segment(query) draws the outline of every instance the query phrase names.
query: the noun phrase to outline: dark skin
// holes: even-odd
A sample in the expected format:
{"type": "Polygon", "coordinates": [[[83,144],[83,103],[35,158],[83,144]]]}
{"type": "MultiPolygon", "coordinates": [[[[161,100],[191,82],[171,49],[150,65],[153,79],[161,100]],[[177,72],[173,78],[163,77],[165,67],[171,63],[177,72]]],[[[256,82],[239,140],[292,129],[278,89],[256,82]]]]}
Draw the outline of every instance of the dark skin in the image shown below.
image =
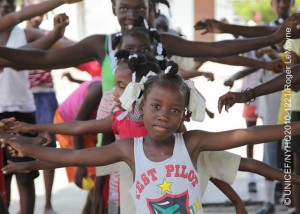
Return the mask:
{"type": "MultiPolygon", "coordinates": [[[[154,87],[144,99],[141,109],[146,117],[144,117],[144,123],[148,130],[148,134],[145,138],[145,144],[144,149],[147,157],[153,161],[160,161],[164,160],[172,155],[172,148],[174,144],[174,139],[173,134],[181,124],[184,114],[184,95],[179,91],[175,85],[164,84],[164,86],[154,87]],[[158,94],[164,97],[169,97],[170,99],[163,99],[159,98],[158,94]],[[154,150],[149,150],[150,147],[154,150]]],[[[9,149],[12,155],[21,157],[28,156],[60,164],[81,165],[105,165],[123,160],[128,164],[134,173],[135,169],[133,150],[133,139],[119,140],[112,144],[98,148],[79,150],[70,150],[40,147],[29,144],[20,144],[15,142],[2,140],[6,146],[10,146],[9,149]]],[[[183,134],[189,154],[193,163],[195,164],[200,151],[215,150],[222,150],[244,145],[247,143],[258,143],[283,138],[283,125],[273,125],[271,126],[261,126],[229,131],[212,133],[199,130],[188,131],[183,134]],[[221,142],[224,138],[229,139],[225,142],[221,142]]],[[[293,135],[300,134],[300,122],[290,123],[293,135]]]]}
{"type": "MultiPolygon", "coordinates": [[[[278,28],[279,27],[273,26],[253,26],[249,27],[249,26],[234,25],[222,22],[212,19],[205,19],[207,20],[202,20],[197,22],[194,26],[196,30],[204,30],[202,34],[211,33],[228,33],[245,37],[256,37],[270,35],[275,32],[278,28]]],[[[271,0],[271,5],[274,12],[278,18],[286,19],[288,17],[292,7],[294,6],[295,2],[294,0],[271,0]]]]}
{"type": "Polygon", "coordinates": [[[226,111],[236,103],[244,103],[248,102],[250,97],[252,100],[254,94],[256,98],[257,97],[261,96],[274,92],[279,91],[284,89],[286,82],[286,75],[292,75],[291,83],[286,85],[286,89],[290,89],[294,87],[299,89],[300,83],[299,85],[300,79],[300,64],[298,64],[288,69],[289,73],[290,74],[284,73],[275,78],[252,89],[254,93],[248,93],[248,98],[245,93],[237,92],[229,92],[219,98],[218,105],[218,109],[220,114],[221,113],[224,106],[226,111]]]}
{"type": "MultiPolygon", "coordinates": [[[[153,115],[144,119],[144,123],[146,119],[147,120],[151,121],[150,129],[152,129],[151,133],[153,133],[151,137],[146,137],[145,142],[146,145],[144,147],[147,157],[151,160],[156,161],[160,161],[172,156],[172,149],[167,145],[174,144],[174,140],[172,136],[170,136],[171,130],[176,129],[181,125],[184,114],[180,109],[184,109],[184,105],[182,104],[184,99],[184,95],[177,90],[170,90],[167,94],[159,90],[160,87],[155,87],[152,92],[148,95],[146,100],[142,107],[143,111],[148,115],[153,115]],[[164,100],[166,99],[160,100],[158,95],[171,97],[169,96],[178,97],[169,101],[164,100]],[[149,99],[151,101],[147,102],[148,97],[149,99]],[[164,142],[169,142],[166,144],[162,143],[164,142]]],[[[192,139],[195,131],[193,131],[186,135],[185,139],[192,139]]],[[[247,167],[241,162],[240,171],[247,167]]],[[[120,146],[122,143],[127,143],[127,139],[121,142],[116,144],[120,146]]],[[[282,176],[279,174],[277,178],[282,180],[282,176]]],[[[133,151],[125,149],[129,154],[133,151]]],[[[246,135],[244,140],[248,139],[249,135],[246,135]]],[[[258,167],[262,170],[266,170],[262,167],[258,167]]],[[[215,134],[211,133],[210,137],[215,134]]],[[[109,151],[106,149],[105,154],[109,151]]],[[[105,146],[100,148],[108,148],[105,146]]],[[[202,136],[205,136],[204,131],[202,136]]],[[[223,133],[227,136],[226,132],[223,133]]],[[[221,133],[217,133],[218,136],[221,133]]],[[[131,147],[133,145],[130,143],[131,147]]],[[[192,150],[196,148],[191,148],[192,150]]],[[[101,149],[98,151],[102,151],[101,149]]]]}
{"type": "MultiPolygon", "coordinates": [[[[60,49],[51,51],[32,51],[20,50],[16,51],[11,49],[0,48],[0,55],[3,55],[6,59],[40,68],[58,68],[74,66],[86,61],[94,59],[98,60],[100,63],[104,59],[105,53],[105,35],[94,35],[87,38],[70,47],[60,49]]],[[[285,34],[284,30],[287,26],[292,26],[293,20],[298,18],[300,15],[296,15],[286,22],[279,31],[271,36],[262,37],[258,39],[249,39],[230,41],[225,41],[209,43],[202,42],[188,41],[168,33],[162,33],[161,38],[164,46],[170,54],[188,57],[218,57],[236,54],[276,43],[284,38],[285,34]],[[221,45],[224,48],[217,48],[221,45]]],[[[117,0],[113,6],[114,14],[117,16],[122,29],[131,25],[134,19],[139,16],[148,17],[151,8],[146,0],[117,0]]]]}

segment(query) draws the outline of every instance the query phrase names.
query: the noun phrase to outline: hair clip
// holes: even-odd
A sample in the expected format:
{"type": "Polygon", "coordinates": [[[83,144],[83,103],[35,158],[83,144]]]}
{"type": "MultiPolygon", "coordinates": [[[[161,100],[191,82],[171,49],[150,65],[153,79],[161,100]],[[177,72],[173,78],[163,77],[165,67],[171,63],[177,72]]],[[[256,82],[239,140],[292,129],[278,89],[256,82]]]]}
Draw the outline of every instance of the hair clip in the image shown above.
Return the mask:
{"type": "Polygon", "coordinates": [[[144,17],[143,21],[146,29],[149,29],[149,25],[146,19],[144,17]]]}
{"type": "Polygon", "coordinates": [[[132,75],[132,82],[136,82],[136,72],[133,72],[132,75]]]}
{"type": "Polygon", "coordinates": [[[116,32],[116,37],[121,37],[122,35],[121,31],[120,33],[119,31],[117,34],[116,32]]]}
{"type": "Polygon", "coordinates": [[[133,55],[129,55],[128,59],[137,58],[138,58],[137,54],[131,54],[133,55]]]}
{"type": "Polygon", "coordinates": [[[166,73],[164,74],[168,74],[172,67],[170,64],[168,67],[167,65],[167,67],[164,72],[166,73]]]}
{"type": "Polygon", "coordinates": [[[158,43],[157,45],[157,49],[156,47],[158,55],[162,55],[163,52],[163,48],[162,43],[158,43]]]}
{"type": "Polygon", "coordinates": [[[159,61],[165,60],[163,59],[165,58],[161,55],[158,55],[154,57],[159,61]]]}

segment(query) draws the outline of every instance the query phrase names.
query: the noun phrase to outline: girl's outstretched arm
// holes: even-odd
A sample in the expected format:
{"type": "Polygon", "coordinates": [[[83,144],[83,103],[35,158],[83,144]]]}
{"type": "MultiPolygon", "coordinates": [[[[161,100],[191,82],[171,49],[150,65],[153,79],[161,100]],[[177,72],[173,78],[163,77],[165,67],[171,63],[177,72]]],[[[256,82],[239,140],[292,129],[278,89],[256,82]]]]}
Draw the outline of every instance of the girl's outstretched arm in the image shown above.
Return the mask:
{"type": "Polygon", "coordinates": [[[116,141],[116,142],[106,146],[92,148],[79,150],[74,149],[70,149],[54,148],[37,146],[32,144],[26,143],[21,140],[17,139],[5,139],[1,138],[1,147],[6,148],[12,157],[30,157],[41,160],[64,166],[100,166],[115,163],[120,161],[124,161],[130,165],[134,169],[133,143],[133,139],[127,139],[116,141]]]}
{"type": "Polygon", "coordinates": [[[201,151],[216,151],[225,150],[229,149],[234,148],[248,144],[256,144],[274,141],[275,140],[283,139],[290,140],[291,136],[300,135],[300,122],[294,122],[289,124],[281,125],[269,125],[255,126],[244,129],[237,129],[228,131],[218,132],[207,132],[199,130],[189,131],[184,133],[184,138],[192,157],[195,161],[201,151]]]}
{"type": "MultiPolygon", "coordinates": [[[[59,42],[64,35],[65,29],[69,23],[69,19],[67,15],[65,14],[59,14],[54,17],[54,27],[53,31],[46,35],[41,31],[40,30],[31,28],[32,29],[25,29],[27,37],[28,44],[25,45],[20,48],[30,48],[47,49],[51,47],[57,43],[62,43],[60,42],[59,42]]],[[[17,70],[24,70],[23,68],[29,69],[31,67],[25,65],[23,66],[19,63],[15,63],[11,61],[1,58],[0,59],[0,63],[1,67],[11,67],[17,70]]]]}
{"type": "Polygon", "coordinates": [[[53,169],[58,168],[65,167],[65,166],[52,163],[39,160],[34,160],[32,161],[20,162],[16,162],[8,161],[8,164],[3,167],[2,170],[3,174],[9,174],[15,172],[22,172],[24,173],[29,172],[33,170],[42,170],[53,169]]]}
{"type": "Polygon", "coordinates": [[[211,178],[210,181],[226,195],[234,205],[236,210],[236,213],[239,214],[246,214],[248,213],[244,204],[242,200],[238,194],[235,191],[232,187],[232,186],[227,183],[220,180],[211,178]]]}
{"type": "Polygon", "coordinates": [[[278,28],[277,26],[248,26],[229,24],[218,21],[214,19],[207,19],[205,20],[201,20],[197,22],[194,26],[195,30],[203,30],[202,34],[211,33],[229,33],[233,35],[236,35],[246,37],[254,37],[265,36],[270,35],[275,32],[278,28]]]}
{"type": "Polygon", "coordinates": [[[10,131],[14,133],[21,133],[48,132],[54,134],[76,135],[89,134],[97,133],[102,132],[112,132],[112,126],[113,116],[111,115],[101,120],[94,120],[78,121],[76,120],[68,122],[55,124],[32,124],[16,121],[18,122],[13,122],[13,125],[9,125],[10,127],[10,131]]]}
{"type": "Polygon", "coordinates": [[[34,17],[48,12],[54,9],[59,6],[63,5],[65,3],[73,3],[81,1],[79,0],[74,1],[62,0],[49,0],[47,1],[27,6],[18,11],[10,13],[6,15],[0,19],[0,31],[3,31],[24,21],[30,19],[34,17]]]}
{"type": "Polygon", "coordinates": [[[254,98],[274,92],[282,90],[291,90],[291,86],[298,84],[300,81],[300,64],[298,64],[292,67],[293,68],[286,67],[286,71],[282,74],[271,80],[252,89],[252,92],[247,93],[237,92],[229,92],[219,98],[218,105],[218,109],[221,114],[224,105],[226,111],[236,103],[245,103],[254,98]]]}
{"type": "Polygon", "coordinates": [[[208,43],[209,42],[198,42],[188,41],[174,35],[166,33],[162,33],[161,36],[162,42],[164,46],[168,51],[171,55],[175,55],[189,57],[221,57],[238,54],[270,45],[280,42],[286,38],[286,29],[291,29],[292,32],[298,33],[297,26],[299,26],[300,14],[294,14],[287,19],[280,27],[276,32],[269,36],[265,36],[254,38],[250,38],[224,41],[208,43]]]}
{"type": "Polygon", "coordinates": [[[296,184],[300,185],[300,176],[293,174],[285,174],[283,171],[273,167],[260,161],[254,159],[248,158],[241,158],[240,167],[239,166],[239,171],[246,171],[258,174],[272,180],[277,180],[283,182],[288,179],[290,181],[295,184],[296,184]]]}
{"type": "Polygon", "coordinates": [[[102,60],[105,55],[105,35],[92,35],[71,46],[54,50],[50,50],[46,51],[45,50],[29,49],[19,49],[7,48],[3,46],[0,46],[0,57],[13,62],[22,64],[27,65],[30,69],[39,68],[37,69],[50,68],[63,68],[75,66],[87,61],[94,60],[102,61],[102,60]]]}

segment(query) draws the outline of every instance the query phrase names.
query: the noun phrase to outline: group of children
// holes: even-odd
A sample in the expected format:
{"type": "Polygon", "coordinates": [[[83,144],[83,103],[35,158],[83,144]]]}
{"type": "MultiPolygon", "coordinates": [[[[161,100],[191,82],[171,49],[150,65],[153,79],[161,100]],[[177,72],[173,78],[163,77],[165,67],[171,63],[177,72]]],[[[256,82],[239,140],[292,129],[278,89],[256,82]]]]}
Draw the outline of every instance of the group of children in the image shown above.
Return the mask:
{"type": "MultiPolygon", "coordinates": [[[[18,163],[11,162],[2,169],[5,176],[16,171],[20,172],[70,166],[86,167],[91,166],[102,166],[97,170],[101,175],[117,172],[120,176],[120,200],[116,198],[116,203],[110,207],[111,213],[170,213],[203,213],[202,198],[209,179],[234,202],[237,213],[247,213],[244,204],[228,183],[232,183],[238,170],[256,173],[275,180],[284,181],[284,173],[279,170],[258,161],[241,157],[221,150],[247,145],[267,142],[284,138],[284,125],[260,126],[221,132],[209,132],[198,130],[186,130],[183,123],[191,119],[202,122],[205,112],[205,99],[190,80],[185,80],[178,75],[180,68],[175,62],[167,60],[167,56],[174,55],[186,57],[218,57],[236,54],[279,42],[284,39],[286,27],[297,31],[299,13],[290,17],[270,35],[255,38],[211,43],[188,41],[176,35],[164,32],[158,33],[153,27],[154,19],[158,14],[157,3],[169,4],[165,1],[151,0],[112,0],[113,10],[121,26],[121,32],[111,35],[93,35],[71,46],[54,50],[17,49],[0,46],[0,57],[10,61],[9,66],[20,65],[31,68],[61,68],[76,65],[96,58],[102,65],[102,100],[112,103],[106,113],[96,119],[83,121],[73,116],[70,121],[53,124],[31,124],[21,119],[2,119],[1,124],[1,145],[12,158],[32,157],[36,160],[18,163]],[[72,149],[43,147],[45,136],[30,137],[10,135],[43,132],[62,135],[79,135],[103,133],[101,148],[85,148],[79,147],[72,149]],[[106,134],[112,134],[115,139],[108,140],[106,134]]],[[[240,96],[242,101],[248,101],[261,94],[251,89],[238,95],[234,94],[225,95],[220,101],[220,110],[224,103],[228,107],[234,104],[240,96]]],[[[300,122],[289,123],[292,135],[300,135],[300,122]]],[[[290,175],[293,183],[300,185],[300,176],[290,175]]],[[[20,213],[33,213],[33,211],[24,211],[20,213]]],[[[7,66],[6,60],[0,66],[7,66]]],[[[6,71],[6,73],[12,73],[17,71],[6,71]]],[[[15,115],[5,115],[6,118],[15,115]]],[[[77,186],[82,185],[77,180],[77,186]]]]}

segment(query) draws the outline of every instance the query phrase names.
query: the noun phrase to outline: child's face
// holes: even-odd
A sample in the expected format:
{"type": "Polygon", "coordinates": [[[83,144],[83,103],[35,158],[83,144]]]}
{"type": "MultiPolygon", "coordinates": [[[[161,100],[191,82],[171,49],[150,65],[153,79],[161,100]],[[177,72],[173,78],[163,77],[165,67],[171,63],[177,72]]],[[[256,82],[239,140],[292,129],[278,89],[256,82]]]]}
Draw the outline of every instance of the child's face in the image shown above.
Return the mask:
{"type": "Polygon", "coordinates": [[[117,16],[121,29],[129,29],[132,27],[133,21],[140,17],[140,16],[145,18],[148,19],[149,15],[149,0],[116,0],[114,5],[113,3],[113,14],[117,16]]]}
{"type": "Polygon", "coordinates": [[[150,39],[148,35],[136,34],[132,35],[127,35],[122,37],[122,43],[120,49],[126,50],[130,52],[131,53],[139,53],[144,54],[153,55],[152,47],[151,44],[150,39]]]}
{"type": "Polygon", "coordinates": [[[162,141],[166,139],[176,132],[181,124],[184,118],[185,108],[185,99],[184,95],[178,88],[175,84],[171,83],[164,82],[163,84],[155,84],[151,90],[146,96],[144,100],[141,105],[141,110],[143,115],[143,119],[145,126],[147,129],[150,137],[154,140],[162,141]]]}
{"type": "Polygon", "coordinates": [[[2,17],[10,13],[15,11],[16,7],[15,2],[15,0],[0,0],[0,17],[2,17]]]}
{"type": "Polygon", "coordinates": [[[271,3],[273,10],[278,18],[287,18],[289,15],[291,8],[294,4],[294,0],[272,0],[271,3]]]}
{"type": "Polygon", "coordinates": [[[114,78],[115,80],[115,87],[114,94],[116,103],[117,101],[117,105],[120,109],[121,107],[121,105],[119,99],[123,93],[128,84],[131,82],[132,78],[132,73],[131,71],[125,63],[120,63],[120,64],[117,69],[116,69],[114,78]]]}

